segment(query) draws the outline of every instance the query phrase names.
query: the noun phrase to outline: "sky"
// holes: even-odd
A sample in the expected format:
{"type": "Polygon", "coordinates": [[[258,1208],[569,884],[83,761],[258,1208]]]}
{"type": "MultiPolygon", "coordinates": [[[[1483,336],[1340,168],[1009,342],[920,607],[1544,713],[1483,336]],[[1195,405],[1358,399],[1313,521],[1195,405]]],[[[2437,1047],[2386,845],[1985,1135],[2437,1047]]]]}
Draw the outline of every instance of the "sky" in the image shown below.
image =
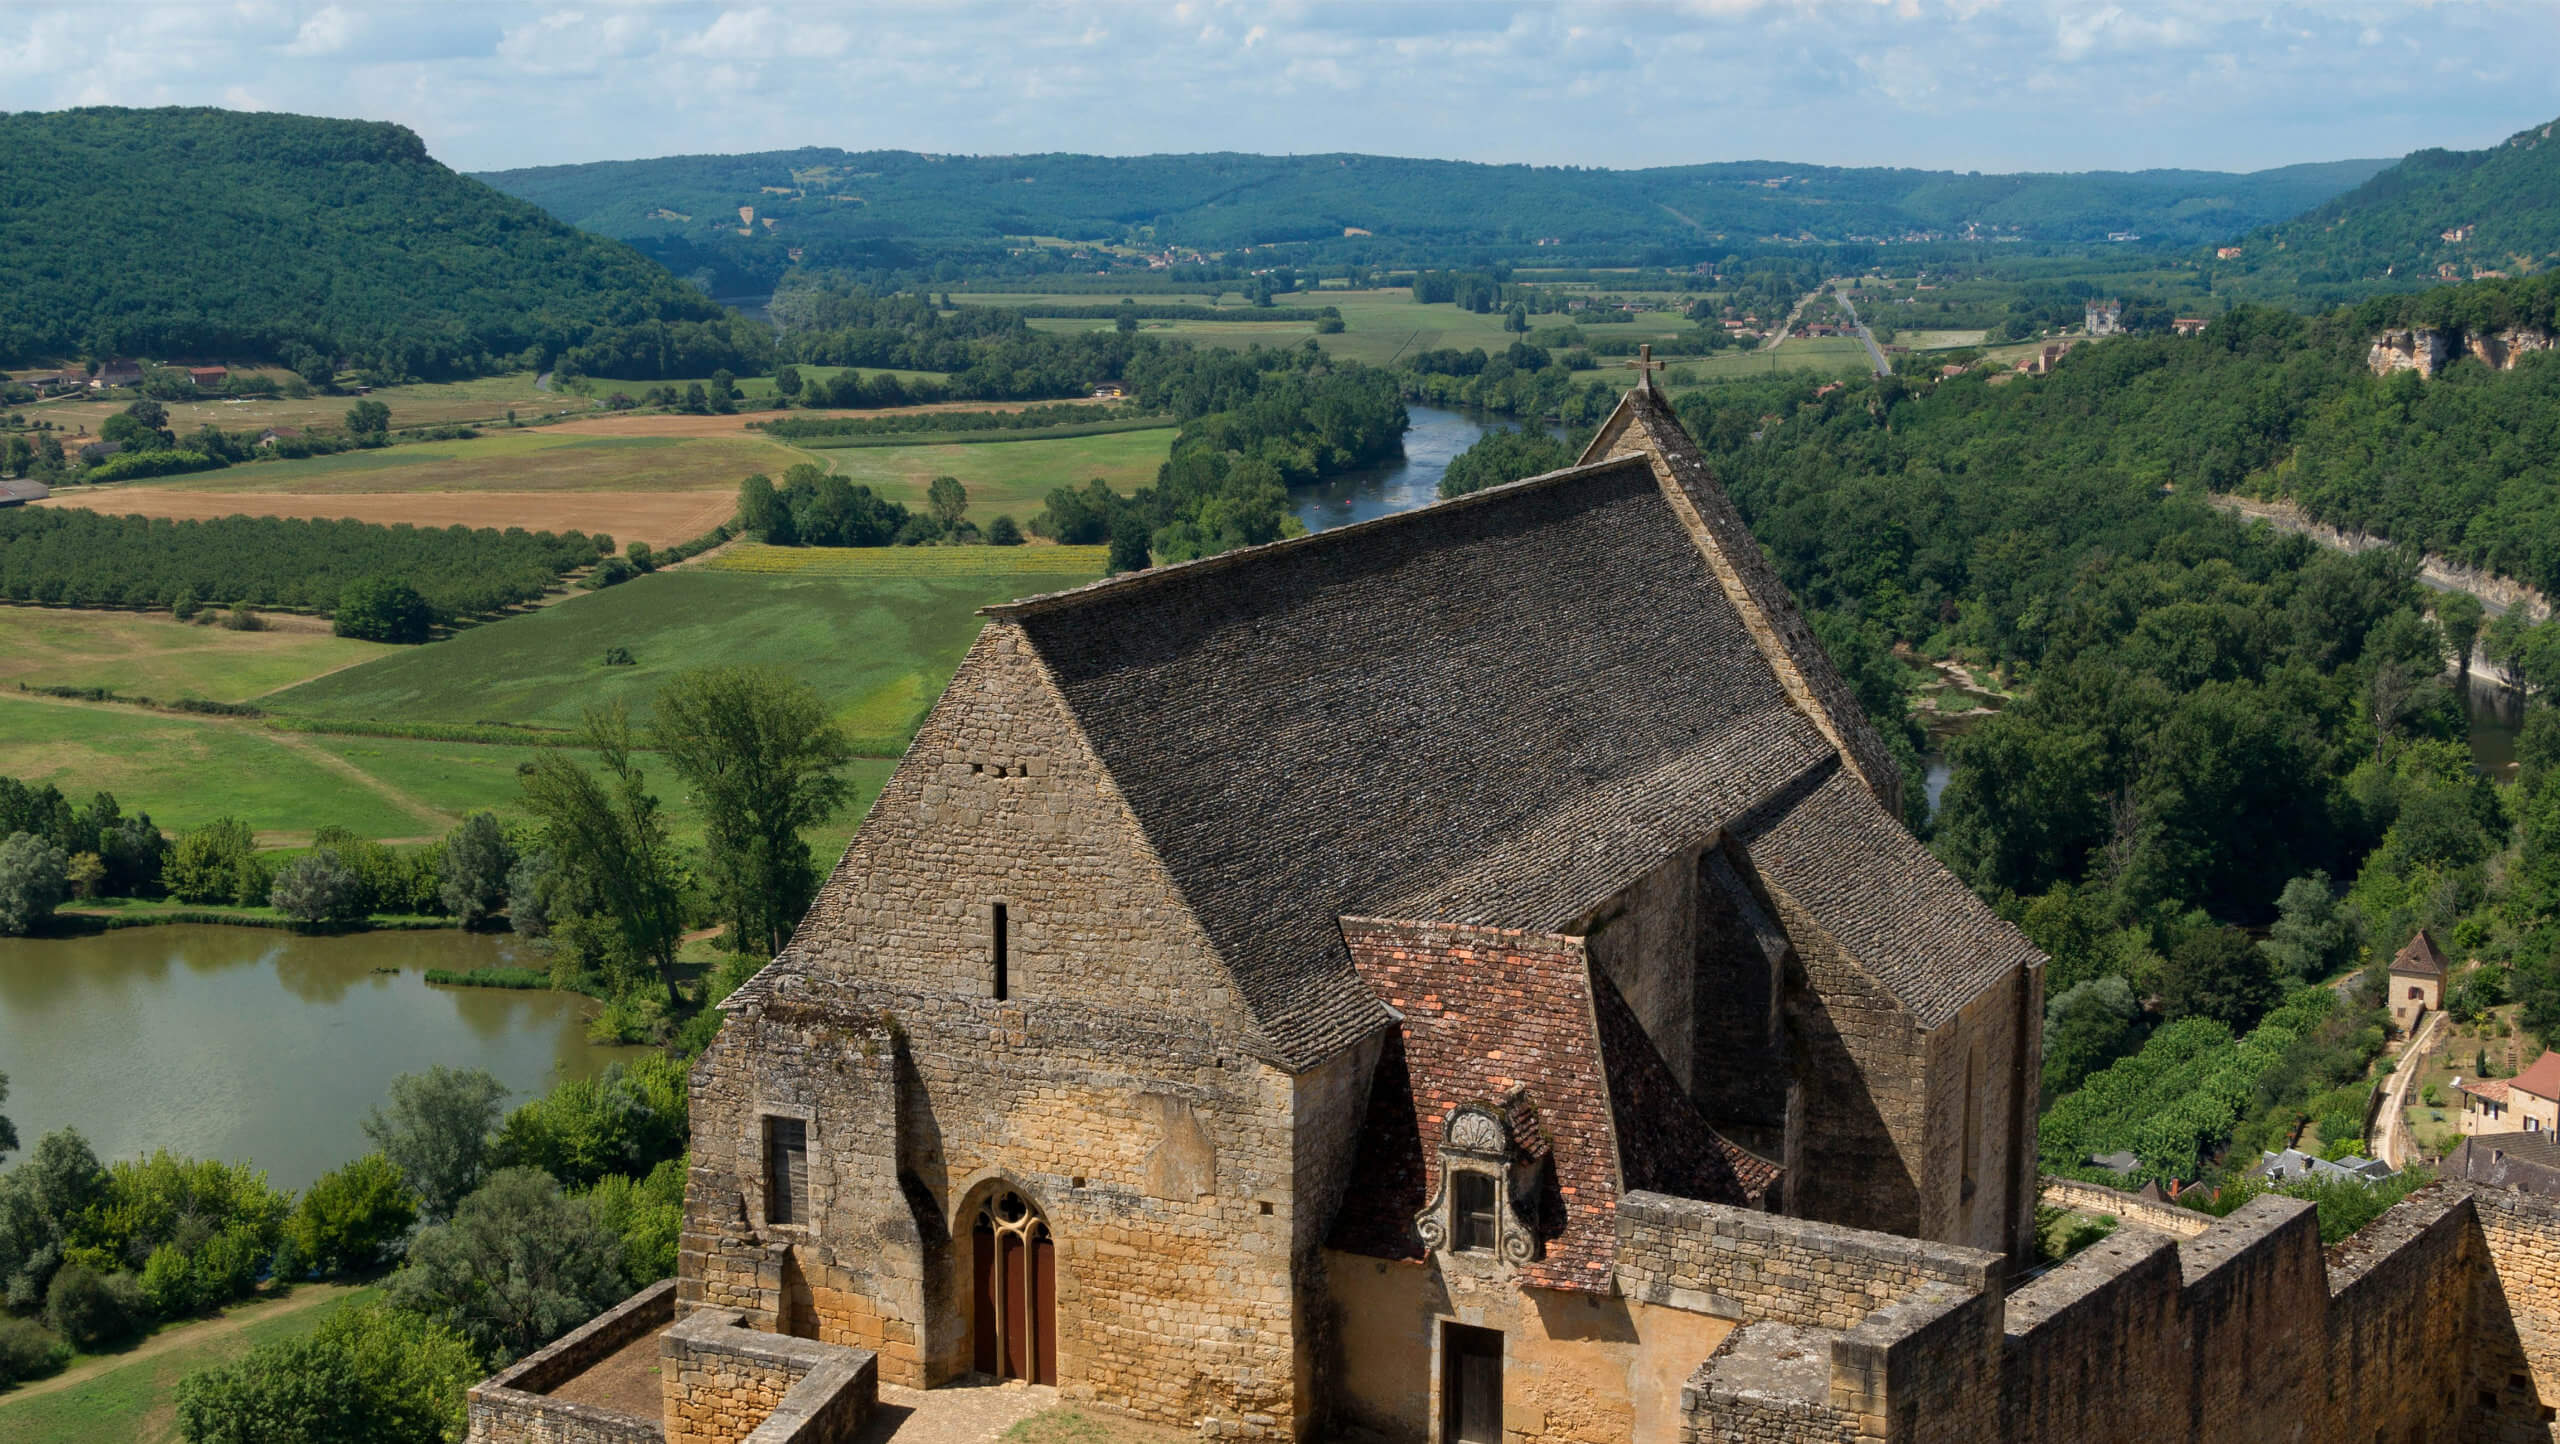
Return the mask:
{"type": "Polygon", "coordinates": [[[335,0],[0,0],[0,109],[207,104],[397,121],[417,131],[440,159],[463,170],[810,145],[971,153],[1362,152],[1500,162],[1628,166],[1748,159],[1993,171],[2180,167],[2225,170],[2488,145],[2560,114],[2560,0],[1568,0],[1540,5],[1471,0],[1265,0],[768,3],[335,0]]]}

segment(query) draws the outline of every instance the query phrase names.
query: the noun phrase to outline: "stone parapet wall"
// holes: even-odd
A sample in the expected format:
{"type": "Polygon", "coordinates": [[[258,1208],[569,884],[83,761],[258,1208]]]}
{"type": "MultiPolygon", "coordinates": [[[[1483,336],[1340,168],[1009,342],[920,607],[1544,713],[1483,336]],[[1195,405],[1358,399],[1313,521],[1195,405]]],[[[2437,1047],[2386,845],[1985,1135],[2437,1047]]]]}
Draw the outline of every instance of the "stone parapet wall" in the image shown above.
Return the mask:
{"type": "Polygon", "coordinates": [[[858,1434],[877,1405],[877,1358],[873,1353],[741,1327],[740,1315],[700,1309],[668,1331],[664,1344],[664,1413],[667,1444],[843,1444],[858,1434]]]}
{"type": "Polygon", "coordinates": [[[1633,1300],[1726,1317],[1846,1331],[1931,1282],[1983,1293],[1996,1293],[2004,1262],[1996,1254],[1646,1192],[1632,1192],[1621,1200],[1617,1212],[1619,1289],[1633,1300]]]}
{"type": "Polygon", "coordinates": [[[2215,1221],[2210,1215],[2143,1198],[2136,1193],[2076,1180],[2048,1177],[2042,1180],[2041,1198],[2048,1205],[2114,1217],[2172,1237],[2194,1237],[2206,1231],[2215,1221]]]}
{"type": "Polygon", "coordinates": [[[1831,1403],[1831,1334],[1778,1323],[1751,1323],[1734,1331],[1682,1387],[1683,1444],[1859,1444],[1857,1427],[1831,1403]]]}
{"type": "Polygon", "coordinates": [[[676,1281],[666,1279],[643,1290],[564,1337],[468,1391],[469,1444],[661,1444],[664,1438],[659,1419],[632,1416],[596,1406],[546,1397],[554,1390],[674,1318],[676,1281]]]}

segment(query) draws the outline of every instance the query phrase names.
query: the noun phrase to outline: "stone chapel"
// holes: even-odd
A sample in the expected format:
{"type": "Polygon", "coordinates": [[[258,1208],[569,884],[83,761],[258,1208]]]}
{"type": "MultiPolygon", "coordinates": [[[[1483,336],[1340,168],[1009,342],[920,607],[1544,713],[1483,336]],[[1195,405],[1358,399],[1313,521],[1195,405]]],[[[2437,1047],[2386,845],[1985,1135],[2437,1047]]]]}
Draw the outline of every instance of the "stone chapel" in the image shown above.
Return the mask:
{"type": "Polygon", "coordinates": [[[1279,1437],[1360,1425],[1391,1437],[1502,1440],[1526,1407],[1619,1420],[1647,1367],[1669,1400],[1731,1321],[1629,1298],[1620,1285],[1620,1203],[1638,1191],[2014,1254],[2030,1247],[2042,961],[1895,821],[1903,779],[1664,401],[1645,384],[1628,395],[1575,467],[1413,512],[986,609],[987,624],[786,951],[727,1003],[730,1019],[697,1070],[680,1302],[743,1311],[758,1328],[875,1350],[882,1380],[924,1387],[973,1371],[1057,1384],[1065,1396],[1206,1432],[1279,1437]]]}

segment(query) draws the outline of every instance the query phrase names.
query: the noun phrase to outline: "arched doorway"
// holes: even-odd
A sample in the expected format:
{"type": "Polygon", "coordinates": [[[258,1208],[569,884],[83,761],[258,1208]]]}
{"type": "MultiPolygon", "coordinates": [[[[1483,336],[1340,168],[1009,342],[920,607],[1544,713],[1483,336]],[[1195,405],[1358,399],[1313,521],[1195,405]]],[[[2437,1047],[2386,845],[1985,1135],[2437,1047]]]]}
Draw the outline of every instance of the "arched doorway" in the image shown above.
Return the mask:
{"type": "Polygon", "coordinates": [[[1038,1385],[1056,1383],[1055,1297],[1056,1273],[1053,1241],[1041,1212],[1017,1191],[1001,1187],[978,1207],[972,1229],[974,1314],[973,1341],[975,1369],[998,1378],[1019,1378],[1038,1385]]]}

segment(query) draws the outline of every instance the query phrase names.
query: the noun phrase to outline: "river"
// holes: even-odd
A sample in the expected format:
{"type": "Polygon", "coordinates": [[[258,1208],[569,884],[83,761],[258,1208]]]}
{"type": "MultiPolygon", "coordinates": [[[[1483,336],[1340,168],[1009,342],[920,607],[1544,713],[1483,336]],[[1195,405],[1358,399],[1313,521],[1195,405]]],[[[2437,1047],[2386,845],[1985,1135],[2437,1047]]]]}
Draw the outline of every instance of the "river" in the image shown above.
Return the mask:
{"type": "Polygon", "coordinates": [[[556,992],[430,987],[422,970],[534,962],[516,940],[447,930],[306,937],[264,929],[182,925],[125,929],[67,940],[0,940],[0,1068],[9,1078],[9,1096],[1,1108],[28,1147],[50,1129],[76,1126],[105,1160],[165,1148],[193,1156],[253,1162],[279,1186],[297,1189],[369,1148],[359,1124],[397,1075],[439,1063],[488,1069],[524,1099],[562,1076],[589,1076],[636,1049],[591,1046],[583,1036],[589,999],[556,992]]]}
{"type": "MultiPolygon", "coordinates": [[[[1409,425],[1400,456],[1290,490],[1292,512],[1313,532],[1416,509],[1437,500],[1437,485],[1452,460],[1490,430],[1520,427],[1526,423],[1487,412],[1453,409],[1408,402],[1409,425]]],[[[1547,432],[1561,436],[1561,430],[1547,425],[1547,432]]]]}

